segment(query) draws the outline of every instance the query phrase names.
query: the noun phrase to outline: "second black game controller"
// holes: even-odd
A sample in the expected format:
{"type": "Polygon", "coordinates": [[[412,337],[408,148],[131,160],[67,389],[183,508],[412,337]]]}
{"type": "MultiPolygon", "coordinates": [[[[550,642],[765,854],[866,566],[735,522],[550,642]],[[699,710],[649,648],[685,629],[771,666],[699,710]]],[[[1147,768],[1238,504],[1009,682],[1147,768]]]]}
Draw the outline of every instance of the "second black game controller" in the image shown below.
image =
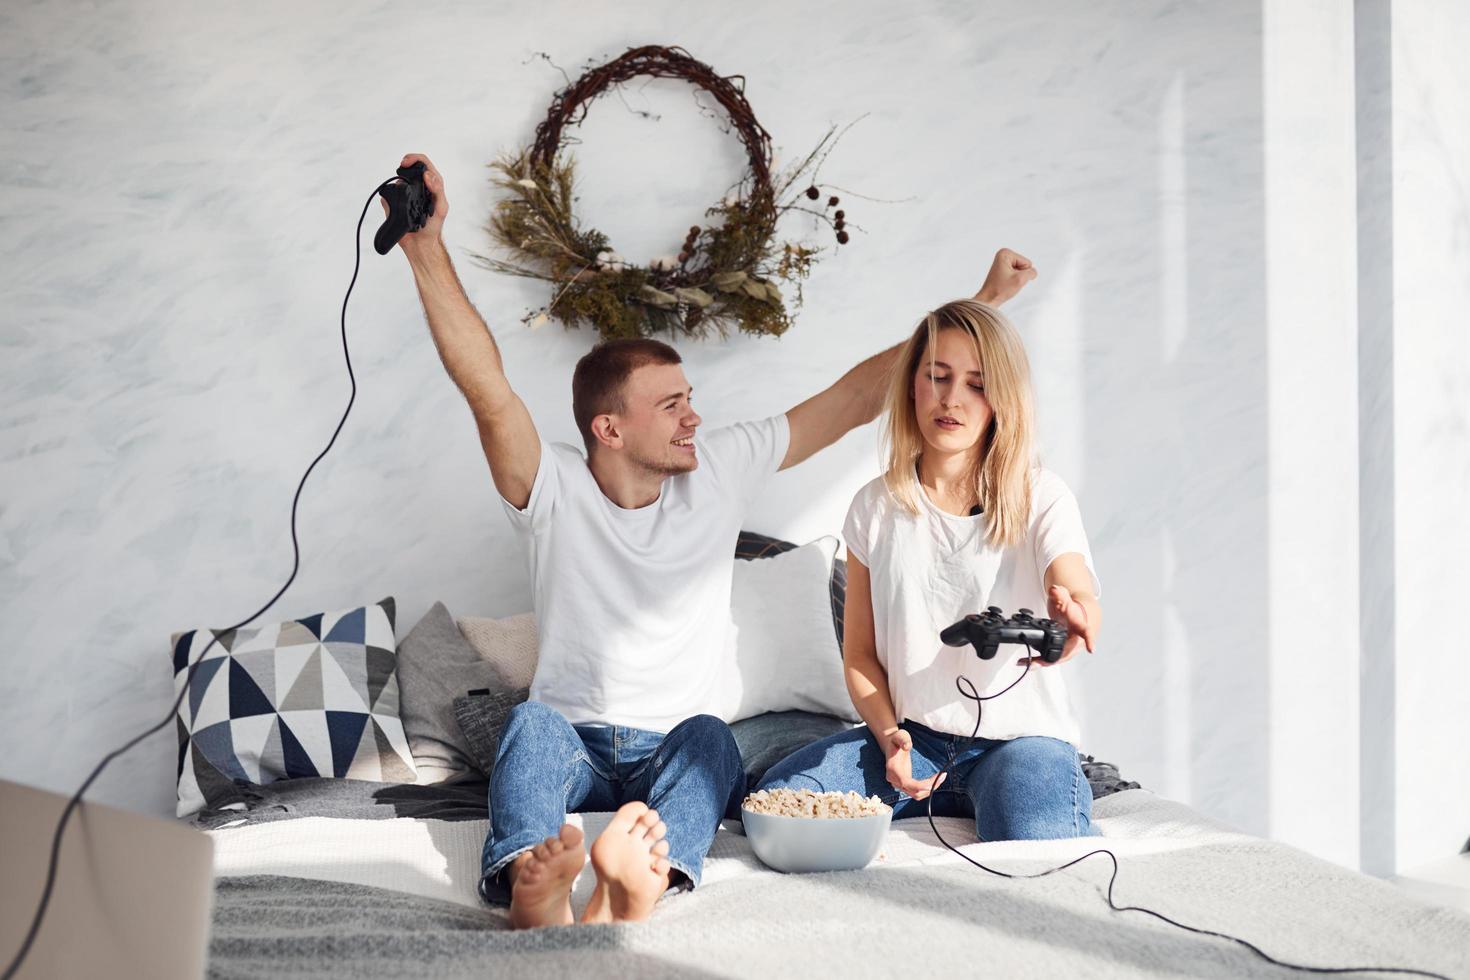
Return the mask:
{"type": "Polygon", "coordinates": [[[1020,609],[1014,617],[1006,618],[1000,608],[991,605],[984,614],[971,614],[941,631],[940,639],[946,646],[961,646],[971,643],[980,659],[992,660],[1002,643],[1020,643],[1034,650],[1045,663],[1055,663],[1061,658],[1068,631],[1066,627],[1048,618],[1036,619],[1030,609],[1020,609]]]}
{"type": "Polygon", "coordinates": [[[379,255],[387,254],[405,234],[422,229],[435,210],[435,197],[424,184],[425,163],[418,161],[408,166],[398,168],[397,173],[403,182],[386,184],[380,192],[388,206],[388,215],[375,235],[374,246],[379,255]]]}

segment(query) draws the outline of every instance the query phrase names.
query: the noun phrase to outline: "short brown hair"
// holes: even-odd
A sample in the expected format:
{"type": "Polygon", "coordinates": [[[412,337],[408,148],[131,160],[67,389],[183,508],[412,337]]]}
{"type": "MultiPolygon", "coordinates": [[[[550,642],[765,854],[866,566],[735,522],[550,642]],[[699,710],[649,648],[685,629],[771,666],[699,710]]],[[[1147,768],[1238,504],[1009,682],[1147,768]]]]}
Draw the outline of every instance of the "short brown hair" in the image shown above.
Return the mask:
{"type": "Polygon", "coordinates": [[[581,433],[589,455],[597,441],[591,429],[591,421],[598,415],[625,411],[624,385],[634,370],[648,364],[682,364],[681,356],[668,344],[649,338],[621,338],[604,341],[595,346],[579,360],[574,370],[572,386],[574,420],[581,433]]]}

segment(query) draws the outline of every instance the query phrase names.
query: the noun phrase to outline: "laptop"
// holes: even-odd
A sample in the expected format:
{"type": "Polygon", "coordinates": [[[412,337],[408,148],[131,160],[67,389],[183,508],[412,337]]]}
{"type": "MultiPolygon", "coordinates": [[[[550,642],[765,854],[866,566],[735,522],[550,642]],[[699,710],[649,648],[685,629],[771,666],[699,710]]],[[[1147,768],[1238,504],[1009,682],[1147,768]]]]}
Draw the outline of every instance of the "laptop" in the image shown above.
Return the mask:
{"type": "MultiPolygon", "coordinates": [[[[213,900],[213,841],[204,833],[175,820],[140,814],[84,801],[73,813],[63,834],[55,883],[40,929],[14,980],[44,980],[92,976],[197,980],[204,975],[213,900]]],[[[8,968],[29,931],[44,888],[55,827],[70,797],[0,779],[0,968],[8,968]]]]}

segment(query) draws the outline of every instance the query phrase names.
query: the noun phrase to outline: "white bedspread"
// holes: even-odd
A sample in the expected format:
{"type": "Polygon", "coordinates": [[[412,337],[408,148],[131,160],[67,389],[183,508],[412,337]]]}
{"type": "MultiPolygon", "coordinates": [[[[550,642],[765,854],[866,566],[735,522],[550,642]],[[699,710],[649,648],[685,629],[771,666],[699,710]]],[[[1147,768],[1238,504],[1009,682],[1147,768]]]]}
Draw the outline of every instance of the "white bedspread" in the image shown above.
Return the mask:
{"type": "MultiPolygon", "coordinates": [[[[476,889],[488,821],[446,821],[403,818],[379,820],[310,817],[213,831],[216,876],[276,874],[382,887],[481,908],[476,889]]],[[[1137,789],[1110,796],[1094,803],[1093,820],[1120,858],[1127,854],[1151,853],[1239,836],[1190,809],[1137,789]]],[[[1098,840],[978,843],[969,819],[946,817],[934,820],[944,838],[981,862],[1009,869],[1015,861],[1058,865],[1099,845],[1098,840]]],[[[939,844],[924,817],[894,821],[884,850],[869,869],[966,863],[939,844]]],[[[777,874],[759,862],[736,821],[724,822],[706,860],[701,891],[740,877],[777,874]]],[[[571,814],[567,821],[582,828],[589,844],[606,825],[612,813],[571,814]]],[[[589,863],[576,881],[573,892],[573,911],[582,911],[595,883],[589,863]]],[[[698,893],[670,896],[668,900],[696,900],[698,893]]]]}
{"type": "MultiPolygon", "coordinates": [[[[1134,789],[1096,801],[1093,819],[1104,838],[1057,841],[978,843],[968,819],[936,819],[941,833],[968,855],[994,868],[1021,873],[1043,870],[1105,845],[1122,864],[1114,897],[1120,905],[1143,905],[1194,926],[1246,937],[1281,959],[1320,966],[1376,965],[1421,967],[1470,979],[1470,914],[1423,903],[1385,882],[1329,864],[1292,848],[1231,830],[1180,804],[1134,789]]],[[[1010,881],[983,873],[942,847],[923,818],[894,821],[884,852],[861,876],[805,876],[803,888],[761,865],[735,823],[722,826],[706,863],[703,885],[694,892],[670,896],[661,903],[650,926],[663,919],[675,933],[697,935],[713,946],[742,930],[779,930],[780,922],[804,923],[793,949],[818,940],[816,925],[836,927],[826,956],[842,953],[842,921],[909,921],[946,946],[991,937],[1010,913],[1071,923],[1063,948],[1049,948],[1032,964],[1111,964],[1125,976],[1201,955],[1216,960],[1207,974],[1275,969],[1221,940],[1191,937],[1140,913],[1109,911],[1104,895],[1112,864],[1101,855],[1063,872],[1031,881],[1010,881]],[[833,890],[830,910],[809,905],[827,883],[833,890]],[[935,920],[925,907],[948,909],[954,921],[935,920]]],[[[213,831],[218,876],[285,875],[393,889],[485,911],[475,891],[487,822],[410,819],[367,820],[304,818],[213,831]]],[[[592,840],[612,815],[598,812],[571,817],[592,840]]],[[[589,864],[573,888],[574,910],[584,907],[594,882],[589,864]]],[[[1010,942],[1004,955],[1025,963],[1026,950],[1010,942]]],[[[741,973],[757,968],[745,943],[741,973]]],[[[780,970],[784,954],[773,948],[768,968],[780,970]]]]}

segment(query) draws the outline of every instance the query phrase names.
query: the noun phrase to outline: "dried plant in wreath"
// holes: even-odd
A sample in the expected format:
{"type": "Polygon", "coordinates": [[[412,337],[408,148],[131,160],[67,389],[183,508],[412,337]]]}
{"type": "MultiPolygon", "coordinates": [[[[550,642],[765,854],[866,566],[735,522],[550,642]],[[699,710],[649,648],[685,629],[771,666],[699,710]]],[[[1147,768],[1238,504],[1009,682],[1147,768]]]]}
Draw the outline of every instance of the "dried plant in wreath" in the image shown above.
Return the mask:
{"type": "Polygon", "coordinates": [[[743,76],[722,76],[678,47],[647,46],[634,49],[586,73],[557,93],[532,145],[491,165],[494,184],[503,192],[487,224],[493,243],[512,256],[509,261],[476,254],[475,259],[494,271],[544,280],[554,285],[551,302],[524,318],[533,328],[555,318],[569,327],[592,324],[603,338],[647,336],[658,333],[703,337],[713,329],[723,337],[732,326],[746,333],[780,335],[792,326],[792,317],[777,282],[795,284],[797,308],[802,304],[801,286],[821,249],[775,238],[779,218],[794,210],[814,215],[832,229],[839,246],[850,239],[838,196],[827,195],[824,206],[810,204],[825,196],[813,180],[839,134],[830,129],[811,153],[791,170],[773,176],[771,140],[745,100],[743,76]],[[688,229],[676,254],[659,257],[642,266],[623,260],[603,233],[582,223],[574,212],[575,163],[561,154],[565,129],[581,124],[590,102],[613,87],[639,76],[683,79],[712,95],[748,151],[748,170],[720,202],[707,209],[708,223],[688,229]]]}

